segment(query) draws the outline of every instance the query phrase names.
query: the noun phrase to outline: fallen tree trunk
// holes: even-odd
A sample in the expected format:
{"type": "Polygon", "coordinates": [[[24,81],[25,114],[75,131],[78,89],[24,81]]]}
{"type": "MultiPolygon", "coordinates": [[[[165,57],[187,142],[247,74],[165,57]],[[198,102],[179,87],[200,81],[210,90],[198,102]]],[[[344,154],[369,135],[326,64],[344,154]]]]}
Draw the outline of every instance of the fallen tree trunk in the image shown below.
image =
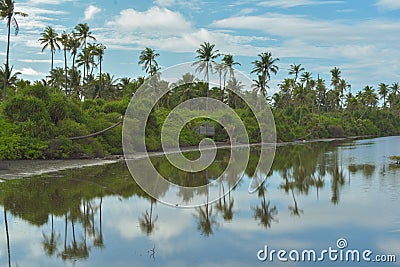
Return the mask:
{"type": "Polygon", "coordinates": [[[74,137],[70,137],[67,139],[74,140],[85,139],[87,138],[94,137],[98,135],[102,134],[116,127],[121,124],[122,124],[123,120],[121,119],[120,121],[113,125],[107,128],[102,130],[88,135],[74,137]]]}

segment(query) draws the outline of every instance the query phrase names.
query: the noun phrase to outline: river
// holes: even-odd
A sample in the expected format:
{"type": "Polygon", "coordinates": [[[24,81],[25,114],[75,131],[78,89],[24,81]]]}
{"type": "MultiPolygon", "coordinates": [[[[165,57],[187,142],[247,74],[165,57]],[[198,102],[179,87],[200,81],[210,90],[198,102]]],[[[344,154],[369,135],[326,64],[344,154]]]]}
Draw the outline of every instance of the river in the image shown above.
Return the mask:
{"type": "MultiPolygon", "coordinates": [[[[0,216],[0,266],[149,266],[310,266],[400,266],[400,168],[386,157],[400,154],[400,137],[387,137],[373,139],[333,141],[293,144],[278,147],[272,168],[268,173],[254,173],[254,163],[258,155],[257,147],[253,148],[244,176],[231,192],[213,204],[195,208],[178,208],[165,205],[150,197],[133,181],[124,161],[103,165],[89,166],[53,172],[41,172],[36,168],[28,178],[12,179],[0,183],[0,204],[3,211],[0,216]],[[267,177],[262,187],[252,194],[248,193],[248,186],[253,175],[267,177]],[[361,252],[360,264],[354,259],[346,260],[346,254],[348,250],[361,252]],[[336,260],[323,253],[330,248],[338,251],[336,260]],[[376,256],[392,261],[396,255],[396,262],[377,263],[376,256]],[[311,254],[302,259],[303,250],[316,252],[316,258],[311,254]],[[364,251],[372,251],[366,259],[362,259],[364,251]],[[270,255],[271,250],[282,251],[279,259],[277,253],[270,255]]],[[[207,173],[192,174],[184,172],[177,172],[162,155],[151,159],[161,173],[177,184],[185,184],[189,181],[205,182],[222,173],[227,164],[229,150],[220,149],[216,159],[207,173]]],[[[189,158],[197,153],[187,152],[189,158]]]]}

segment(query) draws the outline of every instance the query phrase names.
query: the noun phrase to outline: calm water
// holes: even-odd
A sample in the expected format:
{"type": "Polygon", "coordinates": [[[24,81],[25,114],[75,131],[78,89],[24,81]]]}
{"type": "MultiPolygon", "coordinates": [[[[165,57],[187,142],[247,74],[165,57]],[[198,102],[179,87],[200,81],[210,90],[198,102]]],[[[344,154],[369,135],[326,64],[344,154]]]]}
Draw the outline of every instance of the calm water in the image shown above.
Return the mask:
{"type": "MultiPolygon", "coordinates": [[[[248,167],[245,176],[232,192],[214,204],[194,209],[182,209],[170,207],[151,199],[135,184],[123,162],[109,165],[82,168],[0,183],[0,203],[2,211],[0,217],[0,266],[8,266],[10,260],[12,266],[236,266],[309,266],[309,263],[259,262],[256,253],[266,245],[271,249],[299,250],[312,249],[319,251],[331,247],[335,249],[338,238],[345,238],[348,243],[348,249],[371,250],[374,254],[397,255],[397,263],[348,263],[349,266],[400,266],[400,167],[393,164],[386,157],[392,155],[400,155],[400,136],[368,140],[310,143],[278,147],[272,170],[268,173],[257,173],[268,178],[264,184],[255,194],[249,194],[247,190],[252,174],[252,163],[248,167]]],[[[173,168],[161,157],[154,158],[153,163],[166,175],[177,184],[184,184],[189,179],[202,182],[212,176],[219,175],[226,165],[227,151],[219,151],[217,161],[206,174],[190,175],[183,173],[174,174],[173,168]]],[[[344,266],[343,262],[326,261],[317,266],[344,266]]],[[[254,149],[250,162],[255,162],[258,151],[254,149]]]]}

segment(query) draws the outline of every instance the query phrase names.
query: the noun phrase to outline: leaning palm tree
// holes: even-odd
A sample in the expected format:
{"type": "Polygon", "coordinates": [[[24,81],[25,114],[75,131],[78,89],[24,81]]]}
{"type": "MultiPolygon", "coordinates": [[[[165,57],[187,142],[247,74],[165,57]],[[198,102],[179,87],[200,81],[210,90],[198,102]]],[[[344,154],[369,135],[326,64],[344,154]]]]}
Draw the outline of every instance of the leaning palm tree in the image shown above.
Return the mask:
{"type": "Polygon", "coordinates": [[[28,14],[22,12],[16,11],[15,10],[15,1],[13,0],[0,0],[0,18],[5,19],[7,23],[7,44],[6,53],[5,74],[5,78],[3,82],[3,89],[4,91],[3,96],[3,100],[7,99],[6,98],[6,91],[9,75],[10,74],[9,67],[9,53],[10,43],[11,27],[11,23],[13,24],[15,31],[15,35],[17,35],[19,31],[19,28],[18,23],[15,17],[17,15],[24,17],[28,16],[28,14]]]}
{"type": "Polygon", "coordinates": [[[272,58],[272,54],[269,52],[264,52],[258,55],[260,58],[252,62],[253,66],[254,65],[253,71],[252,69],[251,73],[255,73],[258,75],[260,84],[259,83],[260,90],[265,97],[267,95],[266,88],[268,88],[267,84],[271,77],[271,72],[275,74],[276,75],[279,69],[276,63],[280,59],[278,58],[272,58]]]}
{"type": "Polygon", "coordinates": [[[158,69],[158,64],[156,60],[156,57],[160,56],[159,55],[156,51],[150,48],[146,47],[143,51],[141,51],[138,64],[141,65],[142,65],[143,70],[150,75],[150,77],[154,75],[157,71],[158,69]]]}
{"type": "Polygon", "coordinates": [[[43,46],[42,48],[42,52],[47,48],[49,48],[51,52],[51,67],[50,71],[52,71],[53,70],[54,56],[55,51],[60,49],[58,34],[55,31],[51,26],[47,26],[43,32],[41,33],[41,37],[39,40],[43,46]]]}

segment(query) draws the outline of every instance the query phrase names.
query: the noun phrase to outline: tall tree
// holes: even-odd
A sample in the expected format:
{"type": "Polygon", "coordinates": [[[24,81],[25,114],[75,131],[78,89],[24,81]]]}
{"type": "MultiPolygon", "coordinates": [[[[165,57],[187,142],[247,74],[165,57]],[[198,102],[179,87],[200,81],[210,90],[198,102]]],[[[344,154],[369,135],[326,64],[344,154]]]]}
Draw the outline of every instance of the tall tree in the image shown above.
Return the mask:
{"type": "Polygon", "coordinates": [[[154,75],[158,69],[158,64],[156,60],[156,57],[160,56],[159,55],[156,51],[148,47],[147,47],[142,51],[141,51],[138,64],[143,66],[143,70],[145,70],[145,72],[149,74],[150,77],[154,75]]]}
{"type": "Polygon", "coordinates": [[[340,82],[341,76],[341,72],[339,68],[335,67],[330,71],[331,73],[331,84],[334,88],[336,90],[340,82]]]}
{"type": "Polygon", "coordinates": [[[0,0],[0,18],[5,19],[7,23],[7,44],[6,53],[5,74],[5,78],[3,82],[3,100],[7,99],[6,98],[6,91],[8,80],[10,74],[9,61],[9,57],[11,30],[11,25],[12,23],[15,30],[15,35],[17,35],[19,31],[19,27],[16,18],[17,15],[24,17],[28,16],[28,14],[22,12],[16,11],[15,10],[15,1],[13,0],[0,0]]]}
{"type": "Polygon", "coordinates": [[[383,101],[383,107],[386,108],[386,101],[389,91],[389,85],[384,83],[380,83],[379,85],[379,89],[378,93],[381,97],[381,98],[383,101]]]}
{"type": "Polygon", "coordinates": [[[267,96],[266,88],[268,88],[267,84],[270,80],[271,76],[271,72],[276,75],[279,69],[279,68],[276,64],[277,61],[279,61],[279,58],[273,58],[271,53],[269,52],[264,52],[258,55],[259,59],[256,60],[251,63],[254,65],[253,71],[252,69],[251,73],[255,73],[257,74],[259,79],[258,79],[260,90],[264,96],[267,96]]]}
{"type": "Polygon", "coordinates": [[[106,46],[105,46],[102,44],[96,44],[94,48],[94,55],[98,58],[99,72],[99,78],[100,82],[99,87],[99,96],[101,99],[103,89],[103,85],[102,68],[102,63],[106,46]]]}
{"type": "Polygon", "coordinates": [[[196,72],[204,72],[207,83],[207,91],[208,93],[209,81],[209,72],[212,71],[213,65],[217,64],[216,63],[215,61],[220,55],[219,50],[217,49],[213,49],[215,48],[215,44],[211,44],[208,42],[204,42],[204,43],[200,45],[200,48],[196,50],[197,55],[196,57],[197,61],[193,63],[193,66],[197,66],[196,68],[196,72]]]}
{"type": "MultiPolygon", "coordinates": [[[[79,23],[75,28],[76,32],[74,33],[80,42],[83,48],[83,50],[86,50],[87,48],[87,43],[88,39],[90,39],[94,41],[96,41],[96,38],[93,36],[89,26],[87,23],[79,23]]],[[[83,78],[85,82],[86,78],[86,77],[88,73],[88,69],[86,69],[87,65],[85,63],[83,66],[84,67],[83,74],[83,78]]]]}
{"type": "Polygon", "coordinates": [[[55,31],[51,26],[47,26],[43,32],[41,33],[41,37],[39,40],[43,46],[42,48],[42,52],[47,48],[49,48],[51,52],[51,67],[50,72],[53,70],[54,56],[55,51],[60,49],[58,34],[55,31]]]}
{"type": "Polygon", "coordinates": [[[294,83],[296,83],[298,77],[301,72],[305,70],[304,69],[301,65],[302,64],[295,65],[297,64],[292,64],[291,66],[290,64],[289,75],[294,75],[294,83]]]}
{"type": "Polygon", "coordinates": [[[70,36],[65,32],[64,31],[58,39],[58,41],[62,44],[63,48],[64,58],[64,67],[65,81],[64,90],[65,88],[65,92],[68,96],[68,74],[67,55],[67,51],[71,50],[70,49],[70,36]]]}

